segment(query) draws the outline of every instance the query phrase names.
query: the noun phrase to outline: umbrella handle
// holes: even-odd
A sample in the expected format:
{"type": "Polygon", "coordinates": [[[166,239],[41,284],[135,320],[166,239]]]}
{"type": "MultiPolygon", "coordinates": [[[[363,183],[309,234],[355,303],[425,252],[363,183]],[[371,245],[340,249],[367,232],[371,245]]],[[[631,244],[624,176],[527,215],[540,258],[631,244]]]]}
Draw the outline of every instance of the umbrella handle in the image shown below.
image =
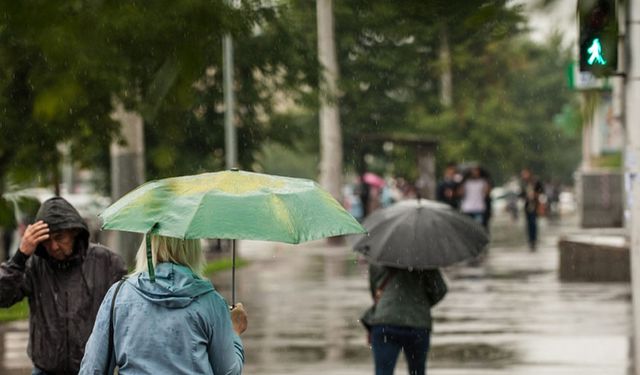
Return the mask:
{"type": "Polygon", "coordinates": [[[146,233],[146,240],[145,238],[146,246],[146,251],[148,270],[150,281],[155,284],[155,274],[152,257],[151,242],[151,240],[150,231],[146,233]]]}
{"type": "Polygon", "coordinates": [[[232,259],[232,307],[236,306],[235,305],[236,300],[235,285],[235,278],[236,262],[236,258],[235,239],[231,239],[232,259]]]}

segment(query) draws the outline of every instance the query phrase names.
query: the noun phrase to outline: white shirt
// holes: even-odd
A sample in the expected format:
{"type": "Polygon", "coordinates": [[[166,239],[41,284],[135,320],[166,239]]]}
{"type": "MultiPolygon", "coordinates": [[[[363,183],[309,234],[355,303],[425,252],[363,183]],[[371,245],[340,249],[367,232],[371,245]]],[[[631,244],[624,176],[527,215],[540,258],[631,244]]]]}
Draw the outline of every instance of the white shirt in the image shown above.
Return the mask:
{"type": "Polygon", "coordinates": [[[464,184],[464,195],[461,204],[461,211],[465,213],[477,213],[484,212],[486,209],[485,194],[487,186],[487,182],[483,179],[480,178],[476,179],[468,179],[464,184]]]}

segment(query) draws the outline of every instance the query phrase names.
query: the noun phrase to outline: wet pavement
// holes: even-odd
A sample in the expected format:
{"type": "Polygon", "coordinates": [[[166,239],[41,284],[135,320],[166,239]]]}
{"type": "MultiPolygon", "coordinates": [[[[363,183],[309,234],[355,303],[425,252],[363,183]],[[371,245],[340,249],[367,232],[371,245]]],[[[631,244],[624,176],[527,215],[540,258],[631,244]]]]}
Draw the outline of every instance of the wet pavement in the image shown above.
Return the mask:
{"type": "MultiPolygon", "coordinates": [[[[560,375],[571,374],[626,375],[629,366],[630,286],[624,283],[560,283],[557,274],[558,265],[557,240],[559,235],[575,231],[576,219],[570,218],[562,221],[542,224],[542,239],[537,252],[531,253],[524,243],[524,222],[513,224],[503,219],[493,225],[491,249],[480,264],[453,267],[446,270],[450,291],[445,300],[434,309],[435,322],[429,364],[429,374],[438,375],[560,375]]],[[[267,248],[262,244],[244,243],[244,255],[255,260],[239,273],[238,298],[244,302],[250,314],[250,328],[244,337],[247,354],[246,373],[268,375],[355,374],[374,374],[364,330],[357,319],[371,302],[368,292],[366,268],[346,247],[327,247],[323,241],[299,246],[278,245],[267,248]]],[[[218,274],[215,281],[224,293],[227,277],[218,274]]],[[[406,373],[401,359],[397,373],[406,373]]]]}
{"type": "MultiPolygon", "coordinates": [[[[624,283],[561,283],[557,278],[558,258],[556,244],[559,235],[575,231],[576,219],[572,218],[553,223],[543,222],[541,243],[537,252],[531,254],[524,244],[523,222],[515,224],[499,220],[493,227],[491,249],[479,264],[455,266],[446,270],[450,292],[433,311],[435,319],[428,373],[432,375],[626,375],[629,367],[630,287],[624,283]]],[[[372,303],[368,294],[367,267],[346,247],[329,247],[323,240],[297,246],[256,242],[242,242],[240,249],[242,256],[251,260],[250,265],[238,271],[237,295],[249,312],[249,329],[243,336],[246,349],[245,374],[268,375],[356,375],[373,374],[373,366],[364,331],[357,318],[372,303]]],[[[1,374],[28,374],[29,363],[26,357],[26,323],[19,322],[0,326],[1,374]]],[[[215,285],[225,296],[229,296],[230,272],[214,276],[215,285]]],[[[400,359],[397,374],[406,373],[403,359],[400,359]]]]}

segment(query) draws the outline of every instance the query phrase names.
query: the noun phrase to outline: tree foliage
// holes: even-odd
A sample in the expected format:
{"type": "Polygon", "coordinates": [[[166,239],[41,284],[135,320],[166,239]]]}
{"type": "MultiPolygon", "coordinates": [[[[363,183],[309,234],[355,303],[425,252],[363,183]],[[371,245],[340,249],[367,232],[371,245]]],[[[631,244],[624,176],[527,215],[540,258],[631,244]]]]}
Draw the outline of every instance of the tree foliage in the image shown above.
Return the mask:
{"type": "MultiPolygon", "coordinates": [[[[89,166],[108,168],[108,144],[118,136],[118,125],[109,118],[116,98],[144,116],[148,178],[154,178],[223,168],[224,150],[221,37],[228,32],[234,37],[238,132],[241,166],[256,170],[256,161],[274,160],[283,150],[261,157],[263,144],[279,144],[303,153],[317,153],[317,108],[319,69],[316,54],[315,3],[301,0],[283,0],[278,2],[242,1],[240,8],[228,7],[222,0],[158,1],[105,1],[81,0],[64,2],[0,0],[3,10],[0,17],[0,190],[8,174],[15,180],[33,179],[34,171],[57,171],[60,159],[59,144],[69,143],[74,159],[89,166]]],[[[399,3],[382,0],[335,1],[336,43],[341,76],[339,101],[343,127],[346,165],[356,165],[364,153],[389,158],[403,150],[384,151],[380,144],[364,140],[368,134],[416,134],[440,140],[438,161],[478,161],[484,163],[499,177],[513,173],[524,164],[544,173],[566,176],[575,163],[576,138],[557,126],[558,115],[575,113],[571,94],[563,85],[563,71],[570,54],[556,41],[538,46],[522,38],[523,14],[507,0],[412,0],[399,3]],[[452,74],[452,103],[444,105],[441,99],[441,77],[449,68],[452,74]],[[444,36],[448,41],[450,58],[448,66],[441,57],[444,36]]],[[[416,174],[413,160],[399,157],[393,158],[398,174],[416,174]]]]}
{"type": "MultiPolygon", "coordinates": [[[[564,81],[565,67],[570,57],[568,50],[560,44],[560,38],[553,39],[546,45],[537,45],[527,40],[524,33],[526,20],[521,8],[513,6],[507,1],[475,1],[449,0],[406,1],[401,4],[382,0],[355,0],[335,3],[336,33],[342,92],[339,100],[343,127],[346,165],[355,166],[362,162],[362,155],[368,154],[374,157],[368,168],[384,168],[385,160],[394,165],[396,173],[411,178],[416,178],[415,156],[410,147],[396,147],[385,150],[380,142],[371,142],[371,134],[419,136],[439,140],[438,161],[443,164],[449,161],[484,163],[499,181],[527,165],[548,177],[552,175],[570,178],[570,173],[576,165],[578,143],[575,135],[562,130],[553,122],[557,114],[575,109],[576,104],[564,81]],[[452,79],[452,100],[449,105],[441,100],[442,78],[449,68],[452,79]],[[448,42],[450,59],[441,59],[444,37],[448,42]]],[[[288,1],[290,12],[297,12],[297,18],[307,18],[306,31],[300,30],[301,34],[314,34],[312,14],[305,1],[288,1]]]]}
{"type": "MultiPolygon", "coordinates": [[[[301,21],[275,7],[264,7],[256,10],[253,31],[247,35],[240,35],[234,38],[237,112],[236,117],[240,165],[246,168],[255,169],[254,161],[264,142],[272,142],[292,146],[293,140],[302,138],[305,128],[297,125],[295,109],[302,105],[309,110],[316,107],[316,99],[312,88],[319,84],[315,51],[308,50],[309,44],[292,31],[297,29],[292,26],[301,21]]],[[[197,80],[190,93],[188,104],[184,106],[170,101],[164,103],[157,118],[149,123],[149,143],[152,149],[149,160],[150,172],[156,177],[224,168],[224,114],[221,60],[221,54],[208,68],[205,75],[197,80]]]]}
{"type": "MultiPolygon", "coordinates": [[[[36,1],[16,2],[3,0],[0,21],[0,82],[2,112],[0,116],[0,174],[13,173],[14,180],[32,179],[35,171],[51,171],[53,178],[44,178],[49,182],[58,183],[57,171],[61,157],[58,146],[63,143],[70,144],[73,159],[87,165],[108,167],[108,145],[118,134],[118,125],[110,118],[115,98],[143,115],[146,125],[147,159],[150,178],[219,167],[224,139],[222,121],[221,39],[226,32],[236,39],[236,70],[239,110],[238,116],[242,163],[249,166],[260,143],[266,138],[284,142],[293,134],[269,122],[277,118],[277,95],[292,87],[315,86],[317,73],[307,74],[295,66],[303,66],[313,71],[315,55],[309,55],[286,29],[287,18],[278,16],[276,7],[262,6],[260,1],[243,1],[240,8],[229,7],[222,1],[197,0],[181,2],[169,1],[121,1],[109,2],[86,0],[59,2],[36,1]]],[[[289,94],[289,99],[310,100],[298,89],[299,95],[289,94]]]]}

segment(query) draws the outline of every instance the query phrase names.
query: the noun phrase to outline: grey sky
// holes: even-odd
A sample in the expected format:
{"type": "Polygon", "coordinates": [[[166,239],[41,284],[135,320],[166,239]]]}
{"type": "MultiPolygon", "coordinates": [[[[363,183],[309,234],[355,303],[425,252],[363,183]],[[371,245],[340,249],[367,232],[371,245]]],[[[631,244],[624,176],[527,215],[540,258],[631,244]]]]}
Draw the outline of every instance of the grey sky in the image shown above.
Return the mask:
{"type": "Polygon", "coordinates": [[[514,0],[513,3],[518,4],[524,4],[530,15],[529,26],[531,29],[531,39],[538,41],[543,41],[552,33],[557,30],[564,34],[564,43],[575,43],[577,36],[577,25],[576,14],[577,0],[556,0],[553,4],[541,9],[539,5],[540,0],[514,0]]]}

